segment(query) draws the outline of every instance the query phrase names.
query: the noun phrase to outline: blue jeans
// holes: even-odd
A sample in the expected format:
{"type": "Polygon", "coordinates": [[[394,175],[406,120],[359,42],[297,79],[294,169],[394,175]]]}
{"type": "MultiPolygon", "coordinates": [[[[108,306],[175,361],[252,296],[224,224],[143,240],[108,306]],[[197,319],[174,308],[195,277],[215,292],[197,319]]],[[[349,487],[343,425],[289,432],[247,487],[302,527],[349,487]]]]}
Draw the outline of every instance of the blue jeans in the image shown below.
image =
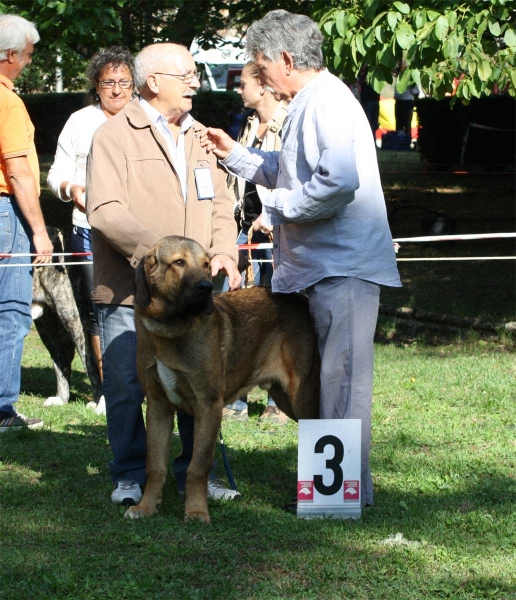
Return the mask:
{"type": "MultiPolygon", "coordinates": [[[[120,481],[134,481],[144,486],[146,480],[146,434],[142,410],[144,396],[137,376],[136,361],[137,346],[134,319],[134,311],[133,306],[98,304],[98,313],[103,364],[103,391],[106,402],[108,437],[114,458],[109,463],[110,477],[115,484],[120,481]]],[[[179,490],[186,488],[186,474],[193,452],[193,443],[194,421],[193,417],[178,411],[178,427],[183,446],[182,454],[174,462],[174,473],[179,490]]]]}
{"type": "MultiPolygon", "coordinates": [[[[5,267],[10,264],[31,265],[31,257],[26,257],[0,258],[0,415],[7,416],[15,414],[14,403],[18,400],[21,382],[21,362],[24,339],[30,329],[32,322],[31,312],[32,294],[32,266],[5,267]]],[[[28,254],[31,250],[29,228],[21,214],[13,196],[0,196],[0,253],[6,254],[23,253],[28,254]]]]}
{"type": "MultiPolygon", "coordinates": [[[[90,315],[90,324],[89,333],[93,336],[99,336],[99,331],[96,305],[92,302],[91,298],[93,290],[93,255],[86,257],[75,257],[77,262],[83,262],[85,265],[78,265],[77,268],[81,269],[83,286],[81,293],[85,295],[86,300],[88,304],[90,315]]],[[[71,251],[79,253],[92,251],[92,238],[91,229],[81,227],[73,225],[71,240],[71,251]]]]}

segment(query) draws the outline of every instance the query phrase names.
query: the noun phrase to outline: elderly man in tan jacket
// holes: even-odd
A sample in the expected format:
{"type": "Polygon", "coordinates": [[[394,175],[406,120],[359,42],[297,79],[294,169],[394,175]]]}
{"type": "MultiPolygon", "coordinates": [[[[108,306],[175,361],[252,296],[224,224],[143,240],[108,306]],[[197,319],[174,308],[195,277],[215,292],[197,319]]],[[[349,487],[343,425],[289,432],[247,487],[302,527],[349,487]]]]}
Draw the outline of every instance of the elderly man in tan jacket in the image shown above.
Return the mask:
{"type": "MultiPolygon", "coordinates": [[[[238,288],[241,280],[237,267],[236,232],[232,202],[227,191],[225,170],[218,166],[215,155],[207,155],[200,145],[200,132],[203,127],[191,117],[192,99],[200,85],[194,59],[185,47],[173,44],[154,44],[143,49],[135,59],[134,79],[140,95],[96,131],[89,155],[86,186],[88,219],[92,229],[94,264],[94,301],[98,303],[109,441],[114,457],[109,466],[114,487],[111,498],[114,503],[137,504],[141,497],[141,486],[145,484],[146,436],[141,406],[144,399],[136,373],[136,339],[133,315],[133,282],[134,270],[145,253],[161,238],[168,235],[180,235],[194,239],[206,249],[210,257],[213,275],[225,270],[232,290],[238,288]]],[[[179,413],[178,422],[184,453],[173,462],[179,493],[184,492],[187,469],[193,448],[193,418],[179,413]]],[[[237,492],[225,489],[216,479],[210,479],[208,495],[214,499],[235,497],[237,492]]]]}

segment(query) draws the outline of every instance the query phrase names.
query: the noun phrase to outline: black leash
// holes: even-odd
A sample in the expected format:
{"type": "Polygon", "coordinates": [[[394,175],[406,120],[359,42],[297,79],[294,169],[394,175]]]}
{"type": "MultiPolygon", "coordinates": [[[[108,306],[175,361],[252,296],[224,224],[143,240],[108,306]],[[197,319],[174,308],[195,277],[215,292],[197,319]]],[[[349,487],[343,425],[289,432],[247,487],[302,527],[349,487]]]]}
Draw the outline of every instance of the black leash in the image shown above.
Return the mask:
{"type": "Polygon", "coordinates": [[[232,490],[238,491],[229,463],[227,456],[226,450],[221,430],[219,430],[219,435],[221,451],[228,479],[230,485],[232,490]]]}

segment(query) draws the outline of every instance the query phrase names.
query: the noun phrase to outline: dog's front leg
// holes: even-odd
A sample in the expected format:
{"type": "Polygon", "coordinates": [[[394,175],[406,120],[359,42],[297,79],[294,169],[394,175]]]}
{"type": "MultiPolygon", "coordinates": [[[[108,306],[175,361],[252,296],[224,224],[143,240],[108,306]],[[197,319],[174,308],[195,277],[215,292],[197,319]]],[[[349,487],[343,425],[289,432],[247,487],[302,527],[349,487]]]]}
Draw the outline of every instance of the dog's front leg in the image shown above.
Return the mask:
{"type": "Polygon", "coordinates": [[[175,412],[171,403],[161,395],[155,396],[148,394],[147,399],[147,457],[146,461],[147,481],[144,494],[138,506],[130,507],[126,512],[124,516],[133,519],[152,516],[156,514],[162,501],[162,493],[166,478],[170,452],[170,443],[173,430],[175,412]]]}
{"type": "Polygon", "coordinates": [[[194,435],[194,446],[192,459],[187,472],[185,512],[185,521],[194,519],[210,524],[207,499],[207,488],[209,474],[213,464],[217,436],[221,425],[223,404],[223,399],[221,398],[214,403],[199,403],[194,413],[195,424],[194,435]]]}

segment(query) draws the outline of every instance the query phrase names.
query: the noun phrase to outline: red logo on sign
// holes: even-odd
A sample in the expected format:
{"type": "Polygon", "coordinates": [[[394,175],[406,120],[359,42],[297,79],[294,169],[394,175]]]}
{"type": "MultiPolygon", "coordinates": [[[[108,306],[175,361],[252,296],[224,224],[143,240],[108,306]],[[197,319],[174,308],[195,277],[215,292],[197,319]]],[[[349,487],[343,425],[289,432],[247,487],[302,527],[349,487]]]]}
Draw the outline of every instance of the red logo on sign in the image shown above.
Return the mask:
{"type": "Polygon", "coordinates": [[[314,500],[314,492],[313,481],[298,481],[298,489],[297,496],[299,502],[310,502],[314,500]]]}
{"type": "Polygon", "coordinates": [[[359,482],[355,480],[345,480],[343,485],[344,493],[344,501],[359,501],[360,497],[360,489],[359,482]]]}

